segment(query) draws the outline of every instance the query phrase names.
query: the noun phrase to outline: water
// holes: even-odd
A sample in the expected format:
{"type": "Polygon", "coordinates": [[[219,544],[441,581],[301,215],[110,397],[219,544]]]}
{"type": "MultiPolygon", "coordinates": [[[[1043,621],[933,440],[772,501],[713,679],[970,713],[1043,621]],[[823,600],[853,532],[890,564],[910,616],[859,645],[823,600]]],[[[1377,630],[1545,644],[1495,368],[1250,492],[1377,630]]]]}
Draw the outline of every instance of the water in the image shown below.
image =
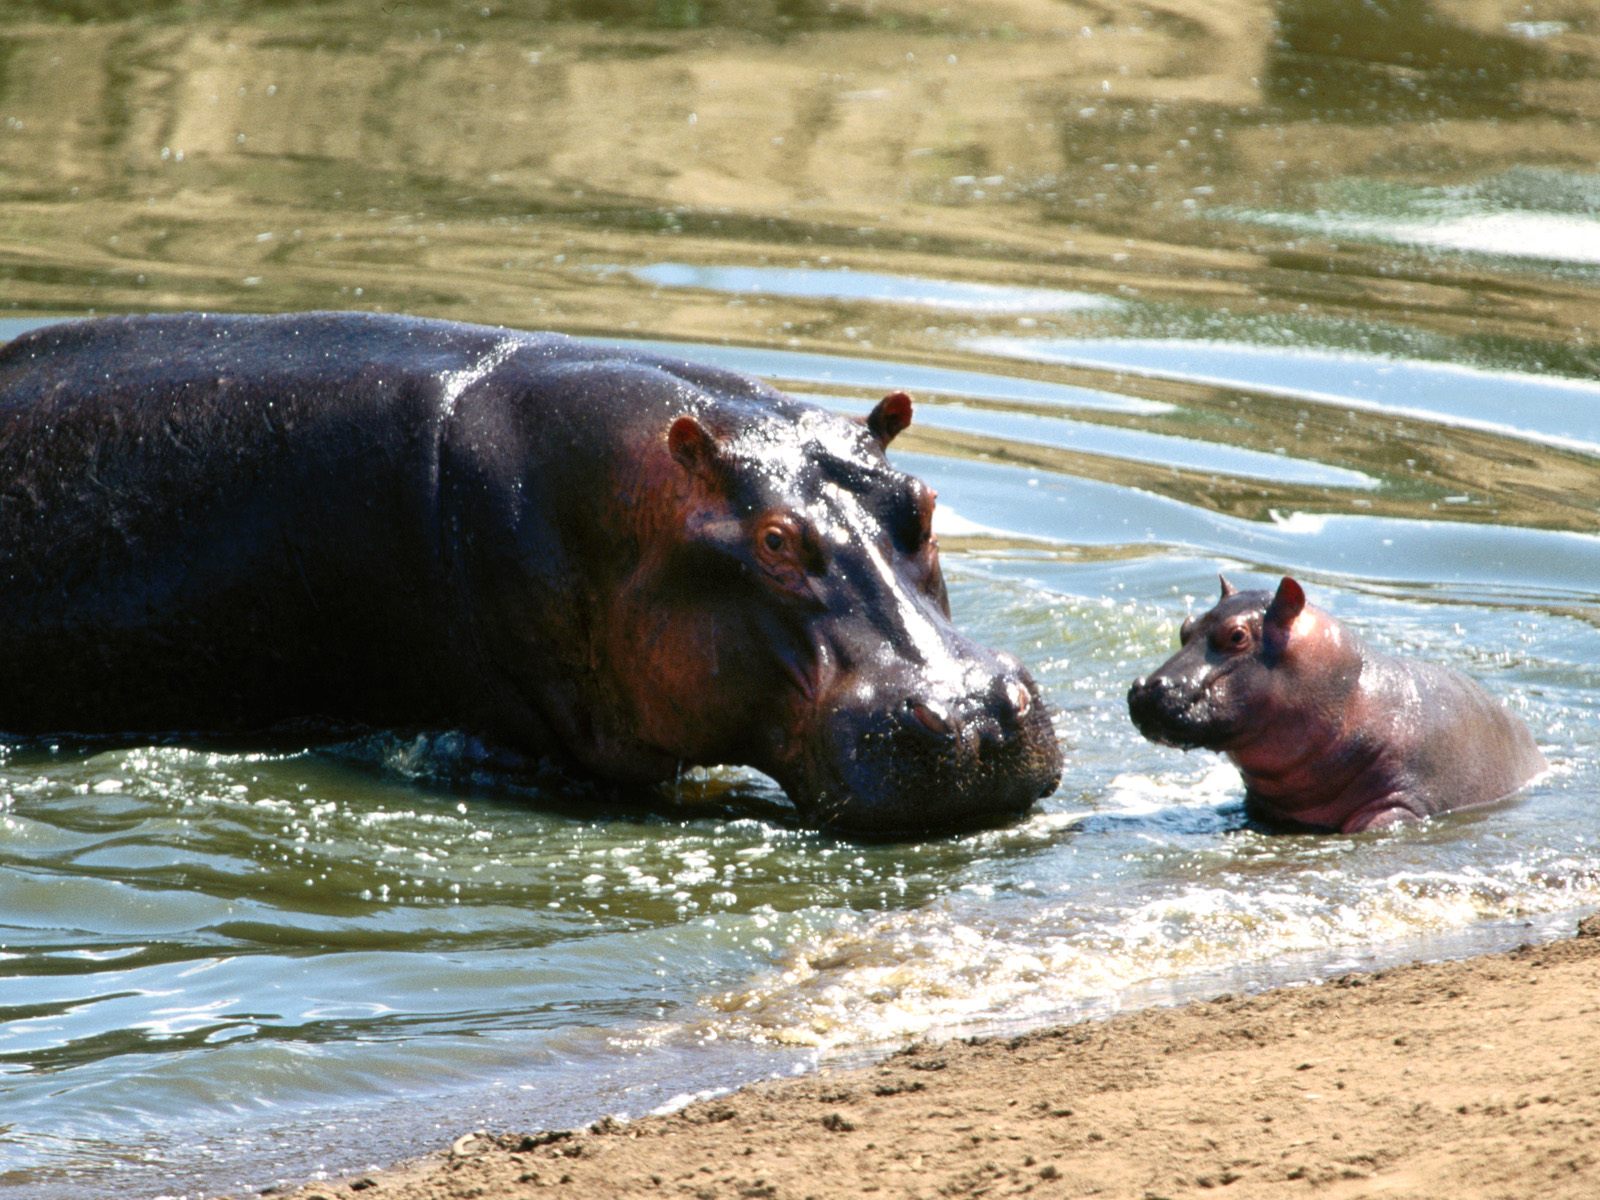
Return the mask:
{"type": "Polygon", "coordinates": [[[1089,27],[1053,2],[986,8],[618,3],[596,24],[581,5],[549,5],[549,21],[454,4],[280,6],[261,15],[85,1],[68,8],[10,4],[0,45],[0,337],[53,316],[112,311],[345,307],[407,311],[650,344],[755,373],[851,414],[901,386],[919,401],[894,457],[940,491],[939,527],[957,619],[1030,663],[1055,705],[1068,756],[1061,788],[1014,827],[915,845],[856,844],[797,828],[771,784],[738,771],[694,772],[653,811],[592,811],[579,797],[450,784],[454,740],[375,737],[338,749],[260,756],[147,746],[90,755],[8,747],[0,765],[0,1197],[200,1195],[382,1164],[477,1127],[563,1126],[885,1049],[911,1036],[994,1031],[1554,936],[1600,900],[1600,363],[1595,246],[1600,246],[1600,25],[1449,2],[1395,6],[1381,31],[1358,3],[1178,4],[1164,21],[1117,10],[1089,27]],[[1170,653],[1182,617],[1210,605],[1218,571],[1259,586],[1287,571],[1374,644],[1465,669],[1529,721],[1552,769],[1511,803],[1362,837],[1270,835],[1245,826],[1236,775],[1217,759],[1144,743],[1122,706],[1127,683],[1170,653]]]}

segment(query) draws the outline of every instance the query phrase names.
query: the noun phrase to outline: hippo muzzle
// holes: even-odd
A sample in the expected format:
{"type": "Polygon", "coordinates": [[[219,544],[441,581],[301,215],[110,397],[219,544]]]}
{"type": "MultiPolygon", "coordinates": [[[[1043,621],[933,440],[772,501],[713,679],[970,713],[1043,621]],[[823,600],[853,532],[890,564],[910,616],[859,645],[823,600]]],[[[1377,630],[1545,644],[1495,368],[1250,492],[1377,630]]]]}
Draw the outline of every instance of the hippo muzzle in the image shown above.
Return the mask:
{"type": "Polygon", "coordinates": [[[835,831],[889,837],[996,825],[1014,819],[1056,788],[1062,771],[1062,756],[1048,709],[1029,673],[1007,655],[1005,663],[975,680],[971,689],[953,697],[928,691],[858,684],[821,719],[811,751],[803,757],[785,787],[808,818],[835,831]]]}

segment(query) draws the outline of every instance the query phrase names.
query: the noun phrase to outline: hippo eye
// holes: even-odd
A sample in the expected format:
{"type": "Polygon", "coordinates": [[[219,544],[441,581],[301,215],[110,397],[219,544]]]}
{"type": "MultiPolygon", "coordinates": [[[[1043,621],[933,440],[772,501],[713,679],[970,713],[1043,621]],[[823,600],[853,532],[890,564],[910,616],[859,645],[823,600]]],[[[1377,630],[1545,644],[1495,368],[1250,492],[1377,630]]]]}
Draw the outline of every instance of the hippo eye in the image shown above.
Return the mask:
{"type": "Polygon", "coordinates": [[[1222,650],[1235,651],[1240,651],[1247,648],[1250,644],[1251,638],[1248,628],[1240,623],[1218,629],[1213,638],[1213,645],[1222,650]]]}
{"type": "Polygon", "coordinates": [[[774,513],[764,519],[757,529],[754,539],[754,557],[770,580],[791,591],[808,593],[807,574],[821,574],[826,568],[826,558],[809,528],[787,513],[774,513]]]}
{"type": "Polygon", "coordinates": [[[917,534],[919,544],[925,544],[932,539],[933,516],[937,497],[937,493],[929,487],[923,486],[917,490],[917,534]]]}
{"type": "Polygon", "coordinates": [[[936,492],[919,481],[912,481],[912,485],[895,496],[888,516],[887,525],[897,548],[907,554],[915,554],[933,541],[932,527],[933,515],[936,503],[936,492]]]}
{"type": "Polygon", "coordinates": [[[757,543],[758,556],[770,564],[790,558],[792,550],[798,541],[797,531],[790,521],[780,517],[771,519],[762,525],[757,535],[757,543]]]}

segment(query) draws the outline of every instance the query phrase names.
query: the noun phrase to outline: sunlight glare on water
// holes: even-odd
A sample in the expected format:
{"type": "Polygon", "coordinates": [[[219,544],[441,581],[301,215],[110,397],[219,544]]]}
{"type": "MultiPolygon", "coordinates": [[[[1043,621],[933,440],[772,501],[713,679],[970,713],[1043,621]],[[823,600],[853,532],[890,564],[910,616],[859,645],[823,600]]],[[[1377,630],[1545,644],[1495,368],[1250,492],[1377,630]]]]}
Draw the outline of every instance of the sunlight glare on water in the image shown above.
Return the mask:
{"type": "Polygon", "coordinates": [[[916,305],[967,312],[1038,313],[1102,310],[1118,307],[1118,301],[1101,295],[896,276],[871,272],[809,268],[698,267],[677,263],[659,263],[637,268],[620,268],[641,282],[664,288],[698,288],[723,292],[916,305]]]}
{"type": "Polygon", "coordinates": [[[366,309],[557,331],[744,371],[850,416],[905,388],[917,407],[890,458],[938,490],[937,530],[958,625],[1029,663],[1053,708],[1067,763],[1059,789],[1009,828],[909,843],[855,842],[804,829],[773,782],[743,768],[693,768],[644,807],[622,807],[565,783],[493,776],[459,733],[373,734],[336,747],[261,753],[11,744],[0,750],[0,1197],[197,1196],[362,1169],[446,1144],[466,1129],[565,1127],[931,1037],[998,1031],[1559,935],[1600,898],[1600,334],[1595,321],[1600,96],[1594,22],[1573,9],[1555,21],[1448,0],[1394,7],[1381,38],[1362,3],[1178,3],[1159,20],[1113,5],[1093,18],[1053,2],[986,6],[615,4],[596,22],[559,3],[536,19],[496,6],[328,3],[230,7],[22,2],[0,36],[0,339],[53,319],[111,312],[366,309]],[[1126,687],[1172,653],[1181,621],[1213,603],[1219,570],[1246,587],[1289,574],[1372,644],[1465,670],[1528,722],[1552,767],[1512,801],[1389,833],[1348,837],[1266,833],[1244,820],[1237,774],[1214,756],[1150,745],[1127,721],[1126,687]]]}
{"type": "Polygon", "coordinates": [[[1600,187],[1592,176],[1522,169],[1471,187],[1427,188],[1345,188],[1332,205],[1301,214],[1243,210],[1228,214],[1235,219],[1300,233],[1347,240],[1396,243],[1433,250],[1506,259],[1524,259],[1586,267],[1600,266],[1600,187]]]}
{"type": "Polygon", "coordinates": [[[1453,424],[1516,439],[1534,439],[1592,454],[1600,449],[1600,381],[1442,363],[1410,361],[1349,351],[1331,351],[1301,346],[1278,347],[1200,340],[1091,339],[1041,341],[988,338],[972,348],[1007,357],[1270,392],[1305,401],[1453,424]]]}

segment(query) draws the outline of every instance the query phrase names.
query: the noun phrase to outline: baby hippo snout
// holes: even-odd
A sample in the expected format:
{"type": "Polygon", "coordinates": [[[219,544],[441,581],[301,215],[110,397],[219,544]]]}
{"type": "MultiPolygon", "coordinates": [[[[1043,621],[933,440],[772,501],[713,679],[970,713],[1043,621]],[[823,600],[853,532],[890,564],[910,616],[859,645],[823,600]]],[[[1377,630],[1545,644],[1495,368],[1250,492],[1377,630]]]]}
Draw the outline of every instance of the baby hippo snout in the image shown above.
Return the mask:
{"type": "Polygon", "coordinates": [[[1170,676],[1158,674],[1134,680],[1128,691],[1127,700],[1130,717],[1141,734],[1150,741],[1182,748],[1190,748],[1199,744],[1202,706],[1194,688],[1170,676]]]}
{"type": "Polygon", "coordinates": [[[1150,737],[1148,726],[1154,721],[1162,706],[1163,696],[1170,688],[1170,681],[1144,676],[1134,680],[1128,689],[1127,700],[1130,716],[1143,735],[1150,737]]]}

